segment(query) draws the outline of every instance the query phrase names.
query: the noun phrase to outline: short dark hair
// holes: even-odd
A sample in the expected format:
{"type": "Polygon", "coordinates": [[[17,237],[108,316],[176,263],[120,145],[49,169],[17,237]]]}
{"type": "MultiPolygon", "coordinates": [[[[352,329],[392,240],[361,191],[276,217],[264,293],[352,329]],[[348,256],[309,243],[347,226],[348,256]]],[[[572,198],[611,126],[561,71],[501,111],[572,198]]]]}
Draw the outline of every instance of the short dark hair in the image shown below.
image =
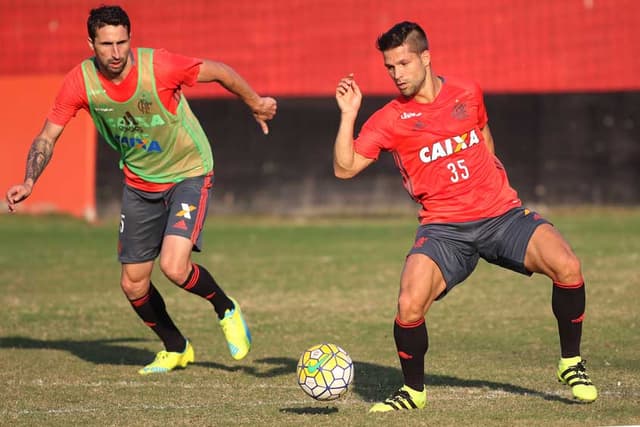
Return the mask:
{"type": "Polygon", "coordinates": [[[386,32],[380,35],[377,40],[377,48],[382,52],[398,47],[406,43],[412,51],[419,54],[429,49],[428,39],[423,29],[416,23],[407,21],[403,21],[395,25],[386,32]]]}
{"type": "Polygon", "coordinates": [[[92,41],[94,40],[98,29],[108,25],[117,26],[124,26],[127,30],[127,34],[130,35],[130,21],[126,12],[119,6],[113,6],[101,5],[101,6],[90,10],[90,13],[87,22],[87,28],[89,37],[92,41]]]}

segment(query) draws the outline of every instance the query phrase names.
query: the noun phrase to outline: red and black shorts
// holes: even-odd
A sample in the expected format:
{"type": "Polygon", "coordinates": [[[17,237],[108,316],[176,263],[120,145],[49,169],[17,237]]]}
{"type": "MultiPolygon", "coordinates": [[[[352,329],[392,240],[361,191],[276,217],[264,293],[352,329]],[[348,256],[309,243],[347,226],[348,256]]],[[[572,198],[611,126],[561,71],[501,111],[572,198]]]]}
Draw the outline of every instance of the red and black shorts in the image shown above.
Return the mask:
{"type": "Polygon", "coordinates": [[[434,223],[422,225],[418,228],[414,245],[408,255],[419,253],[426,255],[437,264],[443,275],[447,288],[437,299],[442,297],[455,286],[465,280],[475,268],[480,257],[492,263],[525,275],[532,275],[524,266],[524,260],[529,240],[537,227],[549,222],[538,214],[522,207],[517,207],[497,217],[462,223],[434,223]]]}
{"type": "Polygon", "coordinates": [[[118,258],[121,263],[139,263],[155,259],[159,255],[164,236],[169,235],[182,236],[191,240],[195,251],[200,251],[202,242],[201,233],[206,218],[213,185],[213,173],[203,176],[188,178],[176,184],[166,191],[158,192],[149,192],[136,189],[126,185],[123,190],[118,249],[118,258]]]}

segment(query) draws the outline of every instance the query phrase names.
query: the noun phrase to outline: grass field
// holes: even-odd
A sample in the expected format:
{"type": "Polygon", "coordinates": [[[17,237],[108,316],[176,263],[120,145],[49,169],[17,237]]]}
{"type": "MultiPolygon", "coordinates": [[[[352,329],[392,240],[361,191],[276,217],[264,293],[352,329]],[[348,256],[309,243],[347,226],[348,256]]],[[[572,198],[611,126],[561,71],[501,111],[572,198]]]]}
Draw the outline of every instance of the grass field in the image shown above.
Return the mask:
{"type": "Polygon", "coordinates": [[[431,309],[427,318],[430,340],[427,366],[428,408],[423,411],[372,416],[366,413],[372,402],[386,396],[402,383],[392,333],[398,282],[404,256],[412,241],[416,225],[414,218],[324,219],[319,220],[237,219],[210,218],[205,229],[205,252],[195,256],[241,304],[253,333],[255,345],[246,360],[236,362],[229,358],[221,332],[207,303],[174,287],[156,271],[154,280],[176,322],[196,348],[196,363],[187,369],[161,376],[141,377],[135,372],[161,349],[157,338],[139,321],[119,289],[119,266],[115,258],[116,222],[93,226],[64,217],[0,216],[0,425],[23,426],[183,426],[271,425],[276,426],[417,426],[599,426],[640,424],[640,209],[582,209],[544,211],[566,236],[582,260],[587,284],[587,310],[582,349],[591,376],[599,388],[601,399],[590,405],[572,403],[570,390],[555,381],[554,374],[559,352],[555,322],[550,306],[551,284],[541,276],[529,278],[481,262],[474,275],[431,309]],[[319,403],[304,395],[295,381],[295,366],[300,353],[310,345],[327,340],[346,348],[355,361],[355,380],[349,395],[334,403],[319,403]]]}

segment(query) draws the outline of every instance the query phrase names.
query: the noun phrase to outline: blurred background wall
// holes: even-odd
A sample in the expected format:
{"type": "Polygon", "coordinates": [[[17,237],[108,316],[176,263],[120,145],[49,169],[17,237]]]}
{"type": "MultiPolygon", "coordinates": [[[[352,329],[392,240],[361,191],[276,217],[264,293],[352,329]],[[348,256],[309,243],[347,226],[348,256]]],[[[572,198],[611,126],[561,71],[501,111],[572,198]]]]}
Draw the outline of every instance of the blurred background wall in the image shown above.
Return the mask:
{"type": "MultiPolygon", "coordinates": [[[[259,93],[278,98],[279,110],[268,137],[263,136],[244,105],[213,84],[184,89],[213,144],[216,161],[216,188],[212,213],[248,212],[282,214],[389,212],[415,208],[403,188],[390,156],[385,156],[360,176],[346,182],[332,177],[332,146],[339,117],[334,98],[335,84],[344,75],[353,71],[366,97],[357,126],[396,94],[375,45],[376,36],[401,20],[419,22],[429,35],[434,69],[440,74],[472,77],[484,88],[490,123],[496,142],[496,149],[523,201],[534,204],[636,204],[640,202],[640,139],[637,134],[640,123],[640,34],[637,30],[640,2],[635,0],[409,0],[399,1],[363,0],[240,0],[140,1],[118,1],[131,15],[133,45],[168,49],[182,54],[224,61],[241,73],[259,93]]],[[[86,44],[86,20],[89,9],[101,3],[82,0],[0,0],[0,79],[62,75],[91,53],[86,44]]],[[[95,158],[95,197],[99,216],[117,212],[122,181],[114,152],[98,140],[95,158]]],[[[24,164],[24,154],[45,117],[37,115],[35,124],[13,120],[6,124],[25,138],[15,137],[10,143],[19,153],[8,152],[1,161],[24,164]]],[[[35,85],[24,95],[50,106],[53,94],[41,95],[35,85]]],[[[23,178],[14,174],[0,179],[1,186],[23,178]]],[[[93,144],[73,138],[59,144],[93,144]]],[[[12,109],[10,100],[1,108],[12,109]]]]}

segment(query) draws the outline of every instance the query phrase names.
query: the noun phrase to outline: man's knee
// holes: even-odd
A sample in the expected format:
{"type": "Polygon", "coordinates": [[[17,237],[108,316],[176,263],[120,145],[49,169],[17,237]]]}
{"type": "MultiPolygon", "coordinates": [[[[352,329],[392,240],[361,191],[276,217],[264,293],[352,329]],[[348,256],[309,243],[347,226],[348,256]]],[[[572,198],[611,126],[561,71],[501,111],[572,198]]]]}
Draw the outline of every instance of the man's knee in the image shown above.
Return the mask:
{"type": "Polygon", "coordinates": [[[405,281],[401,285],[401,290],[398,299],[398,318],[404,323],[413,323],[423,318],[431,305],[442,292],[446,289],[446,285],[443,280],[430,281],[418,283],[409,283],[405,281]]]}
{"type": "Polygon", "coordinates": [[[176,285],[182,285],[187,278],[191,270],[192,266],[190,261],[186,262],[173,259],[165,258],[161,258],[159,265],[161,270],[166,277],[176,285]]]}
{"type": "Polygon", "coordinates": [[[123,292],[129,300],[133,300],[144,296],[148,293],[150,285],[150,278],[148,277],[141,278],[134,280],[126,275],[124,273],[121,278],[121,288],[123,292]]]}
{"type": "Polygon", "coordinates": [[[570,284],[574,284],[582,281],[581,263],[578,257],[574,253],[570,252],[565,254],[565,256],[559,258],[556,262],[555,268],[553,268],[551,279],[555,282],[570,284]]]}

